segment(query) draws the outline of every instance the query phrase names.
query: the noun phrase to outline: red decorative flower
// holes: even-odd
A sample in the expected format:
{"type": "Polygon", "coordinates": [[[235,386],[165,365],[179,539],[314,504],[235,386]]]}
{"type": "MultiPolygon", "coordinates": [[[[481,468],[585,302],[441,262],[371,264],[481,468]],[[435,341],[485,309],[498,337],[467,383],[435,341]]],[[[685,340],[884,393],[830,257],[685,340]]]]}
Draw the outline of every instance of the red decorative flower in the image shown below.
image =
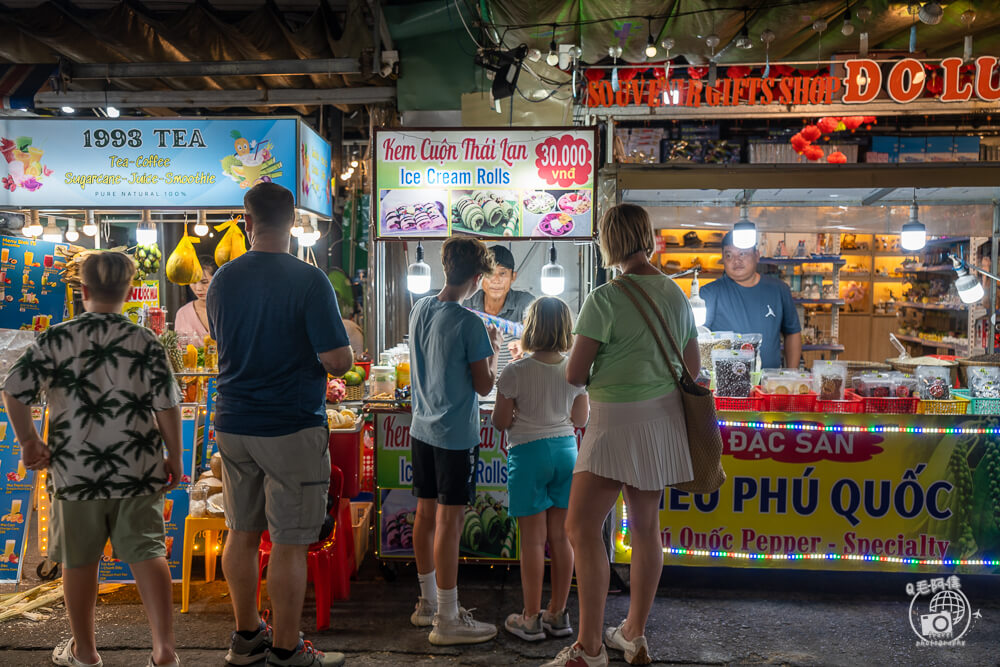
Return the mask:
{"type": "Polygon", "coordinates": [[[817,141],[821,137],[822,133],[816,125],[807,125],[798,133],[809,142],[817,141]]]}
{"type": "Polygon", "coordinates": [[[839,151],[836,151],[827,156],[827,162],[833,164],[845,164],[847,160],[846,155],[839,151]]]}

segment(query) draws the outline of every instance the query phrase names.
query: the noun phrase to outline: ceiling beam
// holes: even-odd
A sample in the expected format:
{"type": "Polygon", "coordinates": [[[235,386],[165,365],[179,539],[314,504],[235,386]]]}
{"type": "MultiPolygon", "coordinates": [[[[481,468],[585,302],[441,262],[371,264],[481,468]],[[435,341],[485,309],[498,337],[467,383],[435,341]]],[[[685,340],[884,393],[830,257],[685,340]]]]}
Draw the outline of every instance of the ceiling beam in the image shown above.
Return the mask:
{"type": "Polygon", "coordinates": [[[360,62],[353,58],[330,58],[326,59],[308,59],[231,61],[177,62],[152,63],[144,62],[118,63],[67,63],[62,72],[71,79],[113,79],[169,77],[173,78],[227,76],[270,76],[324,74],[361,74],[360,62]]]}
{"type": "Polygon", "coordinates": [[[870,206],[876,202],[877,202],[896,190],[896,188],[880,188],[867,195],[861,201],[862,206],[870,206]]]}
{"type": "Polygon", "coordinates": [[[62,106],[85,107],[97,107],[114,106],[120,109],[169,106],[174,108],[197,107],[276,107],[308,105],[375,104],[395,100],[396,87],[380,87],[370,86],[327,89],[223,90],[219,91],[100,91],[40,92],[34,98],[36,108],[57,108],[62,106]]]}

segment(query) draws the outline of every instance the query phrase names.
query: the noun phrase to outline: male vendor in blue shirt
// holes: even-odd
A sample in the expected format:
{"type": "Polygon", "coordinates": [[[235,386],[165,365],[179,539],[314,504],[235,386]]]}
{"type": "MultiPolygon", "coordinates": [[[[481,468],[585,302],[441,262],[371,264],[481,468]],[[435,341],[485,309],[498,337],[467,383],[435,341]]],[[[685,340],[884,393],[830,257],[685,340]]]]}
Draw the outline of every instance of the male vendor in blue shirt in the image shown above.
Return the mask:
{"type": "Polygon", "coordinates": [[[779,279],[760,275],[757,270],[759,256],[757,248],[742,249],[734,247],[731,231],[723,239],[723,254],[724,276],[702,287],[700,293],[707,305],[706,326],[713,331],[732,331],[738,333],[759,333],[763,335],[760,353],[763,368],[782,368],[781,343],[784,335],[784,367],[795,368],[799,366],[802,351],[801,326],[789,287],[779,279]]]}

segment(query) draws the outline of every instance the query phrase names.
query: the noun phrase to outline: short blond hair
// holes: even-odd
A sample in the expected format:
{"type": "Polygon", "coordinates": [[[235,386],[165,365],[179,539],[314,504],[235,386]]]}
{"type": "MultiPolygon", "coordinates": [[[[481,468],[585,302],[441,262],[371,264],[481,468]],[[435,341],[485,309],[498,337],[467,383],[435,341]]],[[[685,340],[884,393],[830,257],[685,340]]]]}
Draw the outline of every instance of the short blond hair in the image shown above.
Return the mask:
{"type": "Polygon", "coordinates": [[[89,251],[82,260],[80,271],[82,284],[87,287],[91,298],[95,301],[106,303],[117,303],[125,301],[129,294],[137,271],[137,264],[131,256],[119,251],[89,251]]]}
{"type": "Polygon", "coordinates": [[[527,309],[524,321],[525,325],[521,341],[522,349],[527,352],[566,352],[572,345],[572,318],[568,306],[561,299],[554,297],[540,297],[531,303],[527,309]]]}
{"type": "Polygon", "coordinates": [[[495,268],[495,262],[493,254],[481,240],[468,237],[451,237],[443,243],[441,253],[441,259],[447,285],[461,285],[468,281],[477,274],[491,274],[495,268]]]}
{"type": "Polygon", "coordinates": [[[619,265],[632,255],[641,251],[645,252],[647,258],[652,255],[655,249],[655,239],[651,222],[645,208],[632,204],[622,204],[610,208],[601,219],[598,229],[598,242],[604,265],[609,267],[619,265]]]}

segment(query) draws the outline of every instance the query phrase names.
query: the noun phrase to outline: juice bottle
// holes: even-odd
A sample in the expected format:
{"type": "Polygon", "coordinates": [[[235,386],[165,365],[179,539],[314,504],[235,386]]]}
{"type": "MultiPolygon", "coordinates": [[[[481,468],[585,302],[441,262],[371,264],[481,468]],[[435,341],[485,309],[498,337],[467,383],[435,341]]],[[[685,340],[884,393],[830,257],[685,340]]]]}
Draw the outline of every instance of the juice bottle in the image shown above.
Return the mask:
{"type": "Polygon", "coordinates": [[[204,364],[206,372],[216,372],[218,369],[218,350],[216,341],[209,335],[206,335],[204,339],[204,348],[205,352],[204,357],[204,364]]]}
{"type": "Polygon", "coordinates": [[[396,386],[399,390],[409,385],[410,383],[410,362],[405,360],[399,362],[396,366],[396,386]]]}
{"type": "Polygon", "coordinates": [[[192,344],[188,344],[184,356],[184,362],[185,370],[193,372],[197,370],[198,362],[198,352],[196,347],[192,344]]]}

